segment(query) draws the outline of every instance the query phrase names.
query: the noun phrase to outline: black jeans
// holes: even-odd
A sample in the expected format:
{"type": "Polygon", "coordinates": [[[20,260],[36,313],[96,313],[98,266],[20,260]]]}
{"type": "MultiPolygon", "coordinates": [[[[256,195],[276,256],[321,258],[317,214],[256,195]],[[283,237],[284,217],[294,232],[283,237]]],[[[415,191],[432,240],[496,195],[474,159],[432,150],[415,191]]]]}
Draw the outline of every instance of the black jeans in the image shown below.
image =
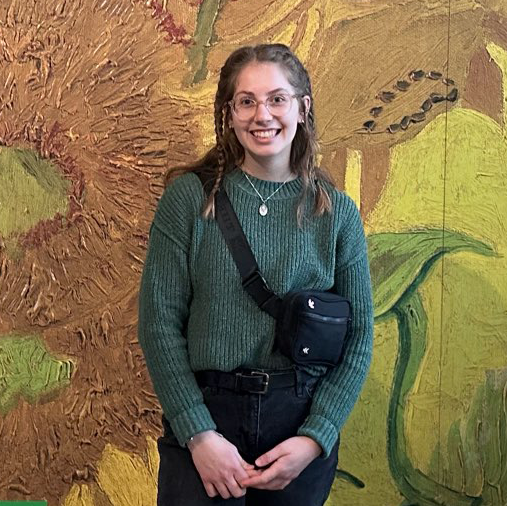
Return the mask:
{"type": "MultiPolygon", "coordinates": [[[[294,386],[269,390],[266,394],[238,393],[228,389],[210,386],[201,386],[205,402],[210,411],[219,432],[238,448],[239,452],[247,462],[253,463],[255,459],[281,442],[295,435],[308,414],[314,389],[318,380],[307,376],[294,386]]],[[[158,445],[160,460],[157,506],[208,506],[213,505],[238,506],[322,506],[328,497],[337,466],[339,441],[335,446],[330,456],[326,459],[319,457],[312,461],[306,469],[284,489],[279,491],[267,491],[253,488],[247,489],[246,495],[240,498],[223,499],[220,497],[208,498],[198,472],[195,468],[189,451],[179,445],[168,424],[167,420],[163,419],[165,430],[164,437],[159,438],[158,445]]]]}

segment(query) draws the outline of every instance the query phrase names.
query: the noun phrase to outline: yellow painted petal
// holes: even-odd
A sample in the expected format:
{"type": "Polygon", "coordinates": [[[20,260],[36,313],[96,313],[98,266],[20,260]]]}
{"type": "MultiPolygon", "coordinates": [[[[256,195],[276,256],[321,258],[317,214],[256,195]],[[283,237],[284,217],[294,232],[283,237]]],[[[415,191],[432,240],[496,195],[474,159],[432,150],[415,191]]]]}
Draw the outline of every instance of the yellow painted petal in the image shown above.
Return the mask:
{"type": "Polygon", "coordinates": [[[293,48],[299,59],[305,64],[307,63],[309,56],[310,52],[310,48],[313,42],[318,29],[320,25],[320,16],[319,9],[315,6],[314,6],[308,10],[308,18],[303,37],[297,47],[293,48]]]}
{"type": "Polygon", "coordinates": [[[169,81],[164,80],[158,84],[157,91],[164,96],[173,98],[179,101],[186,101],[193,107],[208,107],[213,104],[217,85],[217,80],[213,79],[208,79],[190,87],[176,87],[169,81]]]}
{"type": "Polygon", "coordinates": [[[213,106],[211,103],[208,109],[197,115],[196,122],[200,133],[198,134],[200,141],[196,146],[196,153],[197,157],[201,157],[210,149],[215,145],[216,139],[214,128],[214,117],[212,112],[213,106]]]}
{"type": "Polygon", "coordinates": [[[88,485],[82,485],[74,484],[65,499],[63,506],[95,506],[93,499],[92,493],[88,485]]]}
{"type": "MultiPolygon", "coordinates": [[[[337,22],[345,20],[350,20],[378,14],[387,11],[394,13],[400,9],[400,5],[393,4],[392,0],[371,0],[351,2],[332,0],[320,0],[324,14],[326,28],[337,22]]],[[[428,12],[432,15],[448,15],[448,3],[432,0],[421,1],[417,0],[410,0],[402,3],[410,8],[413,6],[423,12],[428,12]]],[[[464,12],[477,8],[477,4],[476,0],[453,0],[452,9],[453,14],[464,12]]]]}
{"type": "MultiPolygon", "coordinates": [[[[102,458],[98,466],[97,484],[108,497],[113,506],[153,506],[156,502],[157,477],[154,464],[156,460],[153,456],[149,457],[150,463],[149,468],[141,457],[120,450],[109,444],[104,449],[102,458]]],[[[152,446],[148,453],[153,451],[152,446]]]]}
{"type": "Polygon", "coordinates": [[[273,38],[271,42],[284,44],[290,46],[293,37],[297,27],[297,24],[294,22],[289,22],[282,32],[278,34],[273,38]]]}
{"type": "Polygon", "coordinates": [[[148,449],[147,447],[148,463],[148,470],[152,476],[157,477],[158,475],[158,471],[160,462],[160,458],[157,443],[153,438],[149,437],[147,439],[148,449]]]}
{"type": "Polygon", "coordinates": [[[196,144],[196,157],[201,156],[215,144],[214,120],[213,107],[217,83],[216,79],[210,79],[201,82],[194,86],[185,88],[179,87],[175,87],[172,81],[166,80],[162,81],[158,86],[158,92],[163,96],[179,102],[184,102],[188,110],[192,110],[193,124],[187,128],[197,128],[196,137],[202,140],[196,144]]]}
{"type": "Polygon", "coordinates": [[[259,0],[255,2],[229,2],[224,5],[220,18],[217,22],[216,29],[218,37],[226,45],[238,45],[251,43],[256,37],[260,37],[264,40],[268,37],[282,33],[285,29],[288,21],[298,17],[302,9],[308,9],[315,3],[320,4],[312,0],[259,0]]]}
{"type": "Polygon", "coordinates": [[[442,227],[443,191],[443,169],[446,162],[446,228],[457,229],[494,245],[506,235],[495,229],[507,213],[504,179],[504,168],[507,157],[507,145],[501,126],[488,116],[473,110],[457,108],[449,112],[446,120],[444,113],[431,122],[414,138],[392,148],[390,176],[381,197],[374,211],[370,214],[367,226],[368,234],[389,231],[401,231],[420,226],[436,228],[442,227]],[[448,131],[447,145],[443,142],[448,131]]]}
{"type": "Polygon", "coordinates": [[[347,149],[347,162],[345,180],[345,191],[354,201],[359,209],[361,198],[361,180],[362,158],[361,152],[357,150],[347,149]]]}
{"type": "MultiPolygon", "coordinates": [[[[504,119],[504,124],[507,124],[507,107],[505,107],[505,103],[507,100],[507,51],[499,46],[493,43],[488,43],[486,48],[490,55],[500,68],[502,72],[503,78],[503,83],[504,105],[503,111],[504,119]]],[[[504,130],[504,135],[507,135],[507,130],[504,130]]]]}

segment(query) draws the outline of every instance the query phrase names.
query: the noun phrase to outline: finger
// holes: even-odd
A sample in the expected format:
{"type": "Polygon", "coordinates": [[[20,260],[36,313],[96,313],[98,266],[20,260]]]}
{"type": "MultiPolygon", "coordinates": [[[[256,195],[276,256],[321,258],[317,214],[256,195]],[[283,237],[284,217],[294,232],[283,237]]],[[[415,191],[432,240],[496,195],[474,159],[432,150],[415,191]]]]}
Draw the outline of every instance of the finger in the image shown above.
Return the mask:
{"type": "Polygon", "coordinates": [[[234,478],[241,487],[241,483],[245,480],[252,476],[257,476],[261,471],[256,469],[252,466],[248,465],[251,467],[245,468],[241,468],[234,471],[234,478]]]}
{"type": "Polygon", "coordinates": [[[259,490],[269,490],[273,491],[278,490],[282,490],[286,485],[284,481],[280,480],[274,480],[268,483],[253,487],[253,486],[248,488],[255,488],[259,490]]]}
{"type": "Polygon", "coordinates": [[[242,459],[241,459],[240,463],[241,463],[242,468],[248,471],[248,470],[255,469],[255,466],[252,464],[247,463],[247,462],[242,459]]]}
{"type": "Polygon", "coordinates": [[[279,472],[278,466],[274,465],[263,471],[261,471],[259,475],[251,477],[245,480],[242,480],[241,485],[244,487],[250,487],[261,488],[265,486],[270,482],[278,478],[279,472]]]}
{"type": "Polygon", "coordinates": [[[276,478],[268,482],[257,485],[252,485],[248,488],[254,488],[262,490],[283,490],[292,480],[283,478],[277,477],[276,478]]]}
{"type": "Polygon", "coordinates": [[[226,484],[230,494],[234,497],[237,498],[241,497],[246,494],[246,489],[241,487],[237,481],[234,478],[229,481],[226,484]]]}
{"type": "MultiPolygon", "coordinates": [[[[260,476],[258,475],[262,474],[262,470],[253,468],[251,469],[246,470],[248,477],[249,478],[255,476],[260,476]]],[[[240,484],[241,482],[241,480],[237,480],[239,481],[240,484]]]]}
{"type": "Polygon", "coordinates": [[[214,483],[215,487],[218,492],[223,499],[229,499],[231,496],[227,487],[222,483],[214,483]]]}
{"type": "Polygon", "coordinates": [[[234,470],[233,471],[234,479],[235,479],[237,483],[241,483],[241,481],[249,477],[248,472],[250,469],[254,469],[254,467],[250,465],[243,461],[240,461],[240,465],[236,466],[234,470]],[[247,464],[245,465],[251,467],[244,467],[243,464],[247,464]]]}
{"type": "Polygon", "coordinates": [[[284,489],[290,484],[291,480],[274,480],[266,485],[264,489],[267,490],[282,490],[284,489]]]}
{"type": "Polygon", "coordinates": [[[218,493],[215,487],[212,483],[206,482],[208,483],[203,483],[205,489],[208,496],[212,498],[217,496],[219,494],[218,493]]]}
{"type": "Polygon", "coordinates": [[[273,462],[279,458],[284,454],[283,450],[280,445],[274,446],[274,448],[257,458],[255,462],[256,466],[260,467],[264,467],[269,465],[273,462]]]}

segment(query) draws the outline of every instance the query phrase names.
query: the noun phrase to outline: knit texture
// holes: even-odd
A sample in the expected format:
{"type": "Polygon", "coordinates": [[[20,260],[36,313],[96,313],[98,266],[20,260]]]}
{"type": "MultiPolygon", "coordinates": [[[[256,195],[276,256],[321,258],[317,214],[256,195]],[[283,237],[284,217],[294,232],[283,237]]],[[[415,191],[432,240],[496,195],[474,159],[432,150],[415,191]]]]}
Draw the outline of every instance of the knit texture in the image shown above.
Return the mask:
{"type": "MultiPolygon", "coordinates": [[[[177,178],[168,186],[160,200],[152,226],[139,297],[139,338],[155,390],[165,415],[181,446],[196,433],[216,427],[205,405],[193,372],[208,369],[227,371],[240,367],[274,369],[291,367],[290,361],[273,348],[275,320],[258,307],[242,288],[240,275],[215,220],[201,218],[204,195],[202,186],[196,174],[188,173],[177,178]]],[[[334,210],[316,218],[309,215],[302,227],[298,227],[296,213],[301,187],[300,179],[287,182],[267,203],[270,212],[263,218],[258,211],[261,201],[240,170],[236,169],[225,177],[224,185],[260,268],[271,289],[281,296],[290,291],[304,289],[331,290],[351,300],[352,322],[341,365],[333,369],[313,367],[309,372],[323,376],[314,395],[310,414],[297,434],[312,437],[323,449],[323,457],[329,454],[360,392],[370,364],[372,347],[373,313],[366,243],[360,217],[354,202],[346,195],[329,187],[334,210]]],[[[261,196],[267,197],[282,184],[250,177],[261,196]]]]}

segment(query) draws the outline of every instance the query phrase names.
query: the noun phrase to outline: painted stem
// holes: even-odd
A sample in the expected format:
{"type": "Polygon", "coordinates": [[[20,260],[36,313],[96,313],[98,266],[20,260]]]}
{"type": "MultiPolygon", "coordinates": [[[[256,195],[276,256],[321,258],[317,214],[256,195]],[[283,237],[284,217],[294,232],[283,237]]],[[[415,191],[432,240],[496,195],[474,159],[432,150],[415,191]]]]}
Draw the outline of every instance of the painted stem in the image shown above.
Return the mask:
{"type": "Polygon", "coordinates": [[[413,466],[407,454],[407,446],[404,414],[406,406],[407,397],[414,384],[418,370],[426,349],[427,317],[419,294],[415,291],[408,290],[398,302],[393,309],[398,322],[399,334],[399,346],[388,416],[388,432],[387,445],[388,459],[391,473],[400,491],[410,504],[421,506],[476,506],[482,503],[481,498],[469,496],[446,487],[427,476],[413,466]]]}
{"type": "Polygon", "coordinates": [[[207,75],[207,59],[215,34],[214,30],[216,21],[225,1],[226,0],[204,0],[201,5],[198,12],[196,30],[194,34],[192,46],[188,49],[188,61],[191,68],[188,84],[196,84],[206,79],[207,75]]]}

